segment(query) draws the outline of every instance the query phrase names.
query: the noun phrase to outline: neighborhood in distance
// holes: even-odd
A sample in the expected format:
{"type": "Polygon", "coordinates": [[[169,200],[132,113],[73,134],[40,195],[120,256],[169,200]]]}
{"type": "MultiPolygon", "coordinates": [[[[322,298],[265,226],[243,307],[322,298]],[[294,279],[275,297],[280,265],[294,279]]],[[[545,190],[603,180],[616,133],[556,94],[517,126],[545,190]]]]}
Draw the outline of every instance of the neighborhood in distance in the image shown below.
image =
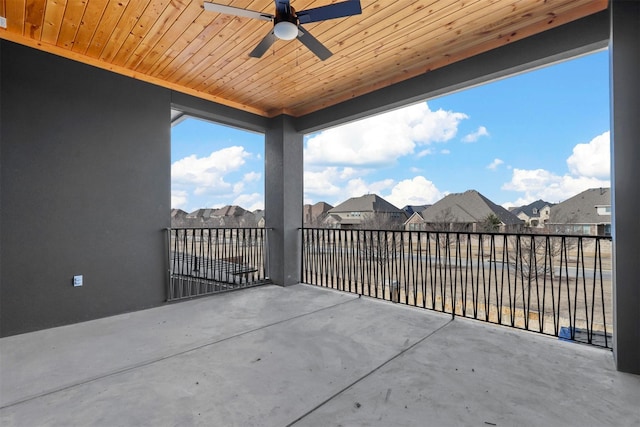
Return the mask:
{"type": "MultiPolygon", "coordinates": [[[[540,233],[603,236],[611,236],[611,199],[610,188],[590,188],[558,204],[537,200],[525,206],[505,208],[496,204],[475,190],[449,194],[432,205],[408,205],[400,209],[378,195],[370,194],[351,198],[334,207],[324,202],[303,205],[303,223],[306,228],[363,229],[422,231],[540,233]]],[[[188,213],[180,209],[171,209],[171,227],[176,228],[245,228],[265,226],[265,214],[264,210],[248,211],[238,206],[227,206],[218,209],[204,208],[188,213]]]]}

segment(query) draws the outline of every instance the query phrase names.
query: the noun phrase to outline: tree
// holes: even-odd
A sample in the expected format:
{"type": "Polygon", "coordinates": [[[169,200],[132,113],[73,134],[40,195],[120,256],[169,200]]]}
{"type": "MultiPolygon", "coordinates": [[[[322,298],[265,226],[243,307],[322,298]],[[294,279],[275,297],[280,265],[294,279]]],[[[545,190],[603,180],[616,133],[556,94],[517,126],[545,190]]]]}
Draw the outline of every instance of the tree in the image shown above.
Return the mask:
{"type": "Polygon", "coordinates": [[[552,209],[548,220],[547,227],[548,231],[553,233],[560,234],[573,234],[574,229],[573,224],[577,223],[577,214],[570,215],[561,213],[556,209],[552,209]]]}
{"type": "Polygon", "coordinates": [[[520,271],[524,279],[528,281],[533,280],[539,275],[548,275],[553,277],[554,273],[554,268],[558,266],[559,258],[563,258],[565,264],[569,255],[576,247],[578,243],[578,238],[551,235],[542,231],[537,231],[531,230],[533,233],[526,235],[516,235],[508,237],[508,255],[509,263],[518,271],[520,271]]]}
{"type": "Polygon", "coordinates": [[[479,231],[490,232],[495,232],[499,231],[500,227],[502,224],[501,220],[493,213],[490,213],[479,225],[479,231]]]}
{"type": "Polygon", "coordinates": [[[456,244],[456,241],[461,242],[463,241],[465,236],[457,236],[458,239],[451,239],[451,233],[468,232],[469,224],[460,222],[458,218],[452,212],[451,208],[449,207],[439,212],[435,217],[433,222],[429,223],[429,229],[436,233],[430,233],[431,239],[435,241],[443,251],[441,256],[445,257],[450,246],[456,244]]]}
{"type": "Polygon", "coordinates": [[[361,222],[358,227],[358,247],[361,259],[366,263],[370,263],[375,269],[374,276],[383,283],[383,290],[388,283],[390,295],[392,301],[399,301],[399,288],[397,285],[397,281],[393,276],[393,264],[398,256],[403,243],[404,232],[402,227],[402,223],[389,214],[383,213],[376,213],[372,214],[365,214],[361,222]]]}
{"type": "Polygon", "coordinates": [[[402,230],[402,223],[398,220],[388,213],[382,213],[377,212],[373,213],[364,213],[361,221],[357,228],[363,230],[402,230]]]}
{"type": "Polygon", "coordinates": [[[362,256],[381,264],[394,257],[397,250],[401,245],[400,233],[395,232],[403,229],[402,226],[389,215],[385,214],[365,214],[361,222],[358,227],[358,238],[362,245],[360,251],[362,256]]]}

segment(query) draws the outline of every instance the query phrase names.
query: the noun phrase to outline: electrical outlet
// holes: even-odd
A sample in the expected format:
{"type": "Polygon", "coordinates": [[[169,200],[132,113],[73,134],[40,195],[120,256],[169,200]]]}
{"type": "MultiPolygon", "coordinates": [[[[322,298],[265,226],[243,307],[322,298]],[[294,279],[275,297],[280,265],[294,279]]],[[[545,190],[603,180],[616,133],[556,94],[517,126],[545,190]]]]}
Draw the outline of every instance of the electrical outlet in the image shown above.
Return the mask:
{"type": "Polygon", "coordinates": [[[74,287],[78,287],[83,286],[83,276],[81,275],[75,275],[73,278],[73,285],[74,287]]]}
{"type": "Polygon", "coordinates": [[[6,29],[7,27],[7,21],[5,17],[1,17],[0,15],[0,27],[6,29]]]}

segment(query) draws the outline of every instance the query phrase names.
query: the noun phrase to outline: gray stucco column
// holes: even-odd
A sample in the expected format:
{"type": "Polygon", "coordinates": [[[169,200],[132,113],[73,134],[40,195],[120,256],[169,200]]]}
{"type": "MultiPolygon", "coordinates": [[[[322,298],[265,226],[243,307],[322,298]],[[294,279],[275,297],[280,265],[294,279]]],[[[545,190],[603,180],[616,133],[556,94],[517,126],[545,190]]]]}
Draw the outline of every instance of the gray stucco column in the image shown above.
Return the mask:
{"type": "Polygon", "coordinates": [[[270,279],[276,284],[286,286],[300,283],[300,265],[301,257],[299,239],[302,222],[303,192],[303,135],[295,131],[292,116],[281,115],[272,119],[265,137],[265,224],[268,229],[268,262],[270,279]]]}
{"type": "Polygon", "coordinates": [[[610,5],[611,33],[610,39],[612,148],[612,201],[613,219],[612,223],[614,275],[614,353],[618,370],[631,373],[640,374],[640,264],[639,260],[640,246],[640,199],[638,191],[640,179],[640,84],[638,80],[640,75],[640,2],[613,0],[610,5]]]}

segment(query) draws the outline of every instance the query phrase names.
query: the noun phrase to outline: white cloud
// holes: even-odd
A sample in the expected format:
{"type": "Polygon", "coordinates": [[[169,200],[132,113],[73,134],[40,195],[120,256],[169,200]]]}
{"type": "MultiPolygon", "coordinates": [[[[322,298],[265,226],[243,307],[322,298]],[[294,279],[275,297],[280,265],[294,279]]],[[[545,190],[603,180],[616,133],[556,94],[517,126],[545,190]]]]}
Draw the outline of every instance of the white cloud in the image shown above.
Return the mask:
{"type": "Polygon", "coordinates": [[[371,193],[369,185],[361,178],[357,178],[355,179],[349,180],[347,184],[344,192],[341,198],[344,200],[351,197],[357,197],[366,194],[371,193]]]}
{"type": "Polygon", "coordinates": [[[474,132],[469,134],[462,138],[462,142],[469,143],[476,142],[480,137],[485,136],[489,136],[489,134],[485,126],[481,126],[474,132]]]}
{"type": "Polygon", "coordinates": [[[171,207],[174,208],[183,208],[187,203],[188,199],[188,195],[187,191],[179,190],[172,190],[171,195],[171,207]]]}
{"type": "Polygon", "coordinates": [[[496,158],[486,167],[491,170],[496,170],[498,166],[504,163],[504,161],[498,158],[496,158]]]}
{"type": "Polygon", "coordinates": [[[194,155],[189,156],[174,162],[171,166],[172,185],[175,187],[185,186],[194,187],[194,194],[199,195],[214,193],[218,194],[232,191],[233,185],[225,181],[225,175],[241,168],[245,162],[245,158],[250,155],[242,146],[233,146],[212,152],[208,157],[198,157],[194,155]]]}
{"type": "Polygon", "coordinates": [[[343,198],[339,201],[343,201],[351,197],[358,197],[367,194],[377,194],[379,195],[384,191],[392,187],[395,182],[393,179],[387,179],[370,183],[368,183],[361,178],[357,178],[348,181],[346,185],[343,198]]]}
{"type": "Polygon", "coordinates": [[[231,204],[240,206],[245,209],[249,211],[254,211],[257,209],[264,209],[264,204],[263,195],[259,193],[253,193],[251,194],[243,194],[235,198],[231,204]]]}
{"type": "Polygon", "coordinates": [[[347,179],[351,178],[360,174],[364,174],[368,173],[368,170],[359,169],[348,167],[344,167],[346,168],[343,168],[339,175],[340,180],[341,179],[347,179]]]}
{"type": "Polygon", "coordinates": [[[343,180],[341,172],[338,167],[330,167],[317,171],[304,171],[304,190],[307,195],[311,195],[319,197],[321,199],[329,197],[332,198],[341,192],[340,184],[341,184],[343,180]]]}
{"type": "Polygon", "coordinates": [[[574,147],[572,155],[567,160],[567,164],[571,173],[578,176],[594,177],[599,178],[609,178],[610,174],[610,132],[608,131],[595,137],[589,143],[583,144],[578,144],[574,147]]]}
{"type": "MultiPolygon", "coordinates": [[[[521,204],[527,204],[539,199],[555,203],[560,202],[581,192],[589,188],[606,187],[610,187],[610,181],[591,177],[579,176],[572,176],[568,174],[561,176],[542,169],[528,170],[514,168],[511,181],[502,186],[502,190],[510,190],[524,193],[524,195],[519,199],[526,202],[521,204]]],[[[508,205],[516,206],[514,201],[508,205]]]]}
{"type": "Polygon", "coordinates": [[[570,173],[559,175],[544,169],[529,170],[513,168],[511,181],[503,185],[502,189],[525,193],[515,201],[503,204],[507,206],[519,206],[527,204],[539,199],[554,203],[563,201],[589,188],[610,187],[609,139],[609,131],[595,137],[588,144],[578,144],[574,147],[572,155],[566,160],[570,173]]]}
{"type": "Polygon", "coordinates": [[[243,192],[245,187],[243,182],[238,182],[234,184],[233,185],[233,194],[238,194],[242,192],[243,192]]]}
{"type": "Polygon", "coordinates": [[[450,154],[451,152],[450,150],[446,149],[442,149],[440,152],[441,154],[446,155],[450,154]]]}
{"type": "Polygon", "coordinates": [[[340,168],[333,166],[315,170],[308,170],[304,172],[304,197],[305,203],[314,203],[320,201],[324,201],[333,204],[340,203],[351,197],[358,197],[370,193],[380,194],[385,191],[389,190],[396,182],[392,179],[386,179],[370,182],[363,178],[372,171],[368,169],[340,168]]]}
{"type": "MultiPolygon", "coordinates": [[[[393,188],[398,183],[393,179],[384,179],[377,181],[368,180],[367,176],[384,166],[394,165],[402,156],[413,155],[422,157],[435,153],[430,144],[450,141],[457,133],[459,123],[468,117],[463,113],[441,110],[431,111],[426,103],[422,103],[321,132],[309,138],[305,143],[304,201],[311,203],[322,200],[332,203],[339,203],[350,197],[356,197],[369,193],[380,194],[394,192],[393,188]]],[[[434,192],[434,188],[430,187],[420,180],[414,181],[409,180],[394,191],[400,197],[409,197],[411,183],[415,185],[423,185],[419,192],[427,194],[414,196],[421,200],[434,192]]],[[[412,168],[413,173],[422,173],[420,169],[412,168]]],[[[449,154],[447,149],[442,153],[449,154]]]]}
{"type": "Polygon", "coordinates": [[[254,182],[260,180],[261,176],[262,176],[260,173],[251,171],[253,172],[249,172],[244,175],[243,180],[245,182],[254,182]]]}
{"type": "Polygon", "coordinates": [[[426,103],[421,103],[324,131],[308,139],[305,151],[305,163],[312,165],[366,165],[370,166],[392,164],[399,158],[413,153],[417,146],[426,145],[436,142],[446,142],[456,135],[459,122],[468,117],[462,113],[441,110],[431,111],[426,103]]]}
{"type": "Polygon", "coordinates": [[[391,188],[395,185],[395,180],[390,178],[379,181],[372,182],[369,187],[371,193],[380,194],[387,190],[391,188]]]}
{"type": "Polygon", "coordinates": [[[388,196],[384,196],[385,199],[399,208],[409,205],[415,205],[432,204],[446,195],[440,191],[433,183],[422,176],[415,176],[414,178],[401,181],[394,186],[388,196]]]}
{"type": "Polygon", "coordinates": [[[172,183],[172,207],[178,207],[191,210],[204,207],[219,207],[231,204],[237,204],[246,209],[262,208],[264,204],[263,196],[256,193],[250,194],[242,194],[254,192],[255,183],[261,180],[263,175],[259,172],[246,170],[246,160],[253,156],[241,146],[232,146],[215,151],[207,156],[200,157],[192,155],[176,161],[171,165],[172,183]],[[242,203],[236,203],[237,199],[242,203]]]}

